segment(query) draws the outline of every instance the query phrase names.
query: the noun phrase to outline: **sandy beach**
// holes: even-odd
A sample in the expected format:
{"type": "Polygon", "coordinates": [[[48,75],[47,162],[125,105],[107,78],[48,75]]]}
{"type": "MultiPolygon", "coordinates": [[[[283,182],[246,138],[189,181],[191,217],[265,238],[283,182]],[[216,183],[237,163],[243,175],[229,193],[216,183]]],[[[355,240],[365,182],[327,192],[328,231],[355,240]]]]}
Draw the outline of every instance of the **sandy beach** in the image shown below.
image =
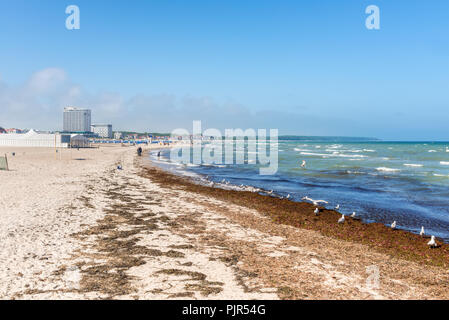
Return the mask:
{"type": "Polygon", "coordinates": [[[312,206],[252,194],[201,187],[152,167],[147,157],[137,158],[133,147],[108,146],[96,149],[64,150],[56,154],[54,149],[40,148],[0,148],[0,154],[8,153],[10,171],[0,171],[2,190],[0,200],[0,299],[449,299],[448,245],[432,250],[418,245],[415,236],[400,230],[389,237],[398,241],[378,247],[355,237],[353,230],[365,236],[384,232],[380,225],[367,226],[353,220],[337,233],[334,218],[338,213],[323,209],[321,221],[305,216],[312,206]],[[378,271],[378,283],[371,282],[378,271]],[[124,170],[116,170],[119,163],[124,170]]]}

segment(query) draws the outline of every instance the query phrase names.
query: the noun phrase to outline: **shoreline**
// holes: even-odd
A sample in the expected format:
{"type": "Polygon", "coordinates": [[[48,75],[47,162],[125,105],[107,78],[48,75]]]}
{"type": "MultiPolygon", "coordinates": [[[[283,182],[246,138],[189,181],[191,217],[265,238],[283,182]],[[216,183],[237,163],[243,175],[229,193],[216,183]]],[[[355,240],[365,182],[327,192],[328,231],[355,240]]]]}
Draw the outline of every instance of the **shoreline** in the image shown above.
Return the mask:
{"type": "Polygon", "coordinates": [[[318,206],[320,212],[317,218],[313,213],[316,207],[312,204],[307,202],[299,202],[283,198],[269,196],[256,192],[224,189],[196,183],[193,179],[177,175],[152,164],[148,170],[157,169],[160,177],[157,181],[164,181],[164,184],[174,185],[178,184],[187,187],[192,191],[211,196],[256,210],[272,219],[274,222],[308,230],[319,231],[324,235],[333,237],[340,240],[350,241],[366,245],[393,256],[416,262],[439,267],[449,268],[449,245],[441,239],[436,238],[439,248],[430,249],[427,244],[431,237],[427,235],[422,237],[410,231],[399,229],[392,229],[379,222],[368,223],[345,215],[345,223],[341,226],[336,223],[342,214],[337,211],[318,206]]]}
{"type": "MultiPolygon", "coordinates": [[[[449,299],[449,273],[446,267],[438,267],[412,261],[395,254],[388,254],[366,244],[349,241],[331,233],[339,214],[324,211],[316,222],[309,204],[294,203],[247,192],[225,190],[196,185],[189,181],[148,165],[149,157],[137,157],[134,148],[100,147],[100,149],[77,151],[77,159],[55,160],[54,150],[38,149],[33,156],[31,150],[16,153],[10,173],[0,172],[9,187],[7,195],[1,202],[1,240],[0,267],[2,272],[0,299],[300,299],[449,299]],[[372,266],[379,270],[379,285],[374,287],[367,283],[372,266]],[[295,226],[290,219],[292,215],[304,220],[292,220],[310,224],[295,226]],[[20,192],[27,192],[27,199],[20,198],[20,192]],[[116,170],[119,163],[123,165],[123,170],[116,170]]],[[[341,229],[349,234],[352,228],[364,228],[349,220],[341,229]]],[[[399,230],[394,231],[398,238],[407,237],[399,230]]],[[[435,265],[438,260],[430,256],[429,261],[435,265]]],[[[161,147],[144,148],[144,152],[161,147]]]]}

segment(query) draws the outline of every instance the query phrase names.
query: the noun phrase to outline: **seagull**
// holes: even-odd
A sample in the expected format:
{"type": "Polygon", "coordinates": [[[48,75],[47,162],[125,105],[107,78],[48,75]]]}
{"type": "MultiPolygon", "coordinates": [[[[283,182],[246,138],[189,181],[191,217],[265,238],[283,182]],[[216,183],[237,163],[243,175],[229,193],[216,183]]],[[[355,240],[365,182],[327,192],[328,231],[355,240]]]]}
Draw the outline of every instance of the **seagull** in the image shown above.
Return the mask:
{"type": "Polygon", "coordinates": [[[345,221],[345,217],[343,214],[342,216],[338,221],[339,224],[343,224],[345,221]]]}
{"type": "Polygon", "coordinates": [[[435,235],[434,237],[432,234],[431,239],[427,244],[430,248],[434,248],[437,247],[437,244],[435,240],[435,235]]]}
{"type": "Polygon", "coordinates": [[[286,198],[287,199],[291,198],[290,197],[290,194],[288,194],[286,198]]]}
{"type": "Polygon", "coordinates": [[[271,194],[273,193],[273,190],[270,191],[266,193],[271,194]]]}
{"type": "Polygon", "coordinates": [[[314,212],[317,217],[319,213],[319,209],[317,207],[314,211],[314,212]]]}
{"type": "Polygon", "coordinates": [[[351,214],[351,218],[355,218],[356,216],[356,212],[354,212],[351,214]]]}
{"type": "Polygon", "coordinates": [[[303,160],[301,166],[302,168],[306,168],[306,162],[307,161],[303,160]]]}
{"type": "Polygon", "coordinates": [[[327,204],[328,202],[324,200],[314,200],[306,196],[301,199],[304,200],[312,202],[315,205],[313,206],[317,206],[321,203],[323,203],[327,204]]]}
{"type": "Polygon", "coordinates": [[[393,229],[396,229],[396,224],[397,224],[395,220],[391,225],[392,230],[393,229]]]}
{"type": "Polygon", "coordinates": [[[335,210],[339,210],[340,209],[340,205],[338,203],[337,206],[336,205],[335,210]]]}
{"type": "Polygon", "coordinates": [[[420,236],[423,237],[425,235],[425,231],[423,225],[420,232],[420,236]]]}

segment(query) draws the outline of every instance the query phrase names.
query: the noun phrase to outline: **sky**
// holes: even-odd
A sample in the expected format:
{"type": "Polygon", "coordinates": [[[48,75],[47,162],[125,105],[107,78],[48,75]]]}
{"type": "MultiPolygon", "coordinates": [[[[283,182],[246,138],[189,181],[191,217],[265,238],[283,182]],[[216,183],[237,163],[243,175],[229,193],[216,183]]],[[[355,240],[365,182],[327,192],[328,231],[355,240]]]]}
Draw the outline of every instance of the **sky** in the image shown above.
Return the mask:
{"type": "Polygon", "coordinates": [[[126,1],[86,0],[0,0],[0,126],[52,130],[62,130],[62,111],[65,106],[72,105],[92,109],[93,123],[112,123],[115,130],[169,132],[177,127],[192,130],[192,120],[201,120],[204,128],[254,128],[279,129],[280,134],[352,136],[373,137],[389,140],[449,140],[449,0],[370,1],[356,0],[287,1],[241,0],[142,0],[126,1]],[[365,25],[367,5],[377,5],[380,10],[380,30],[368,30],[365,25]],[[67,5],[77,5],[80,10],[80,30],[66,30],[67,5]]]}

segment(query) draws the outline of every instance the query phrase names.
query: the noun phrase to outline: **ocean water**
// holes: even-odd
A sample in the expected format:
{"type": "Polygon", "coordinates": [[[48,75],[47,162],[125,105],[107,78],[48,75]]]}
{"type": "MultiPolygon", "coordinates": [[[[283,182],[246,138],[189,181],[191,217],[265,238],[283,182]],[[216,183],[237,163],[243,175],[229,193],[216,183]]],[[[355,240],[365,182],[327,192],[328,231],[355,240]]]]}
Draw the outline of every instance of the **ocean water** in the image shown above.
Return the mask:
{"type": "MultiPolygon", "coordinates": [[[[279,156],[279,168],[277,174],[270,176],[260,176],[259,171],[260,164],[256,162],[228,165],[198,165],[190,164],[186,165],[170,161],[170,151],[162,151],[161,157],[157,158],[157,151],[150,154],[155,163],[177,174],[189,176],[201,183],[212,184],[217,187],[241,190],[248,190],[265,194],[272,190],[271,196],[285,197],[289,194],[292,201],[300,201],[303,196],[329,201],[327,208],[333,208],[339,203],[342,214],[351,214],[354,210],[364,222],[379,222],[389,225],[396,220],[398,227],[418,234],[423,225],[427,234],[439,237],[449,243],[449,142],[332,142],[326,141],[280,140],[278,144],[279,156]],[[305,169],[300,167],[302,160],[308,162],[305,169]]],[[[246,154],[247,146],[233,152],[246,154]]]]}

